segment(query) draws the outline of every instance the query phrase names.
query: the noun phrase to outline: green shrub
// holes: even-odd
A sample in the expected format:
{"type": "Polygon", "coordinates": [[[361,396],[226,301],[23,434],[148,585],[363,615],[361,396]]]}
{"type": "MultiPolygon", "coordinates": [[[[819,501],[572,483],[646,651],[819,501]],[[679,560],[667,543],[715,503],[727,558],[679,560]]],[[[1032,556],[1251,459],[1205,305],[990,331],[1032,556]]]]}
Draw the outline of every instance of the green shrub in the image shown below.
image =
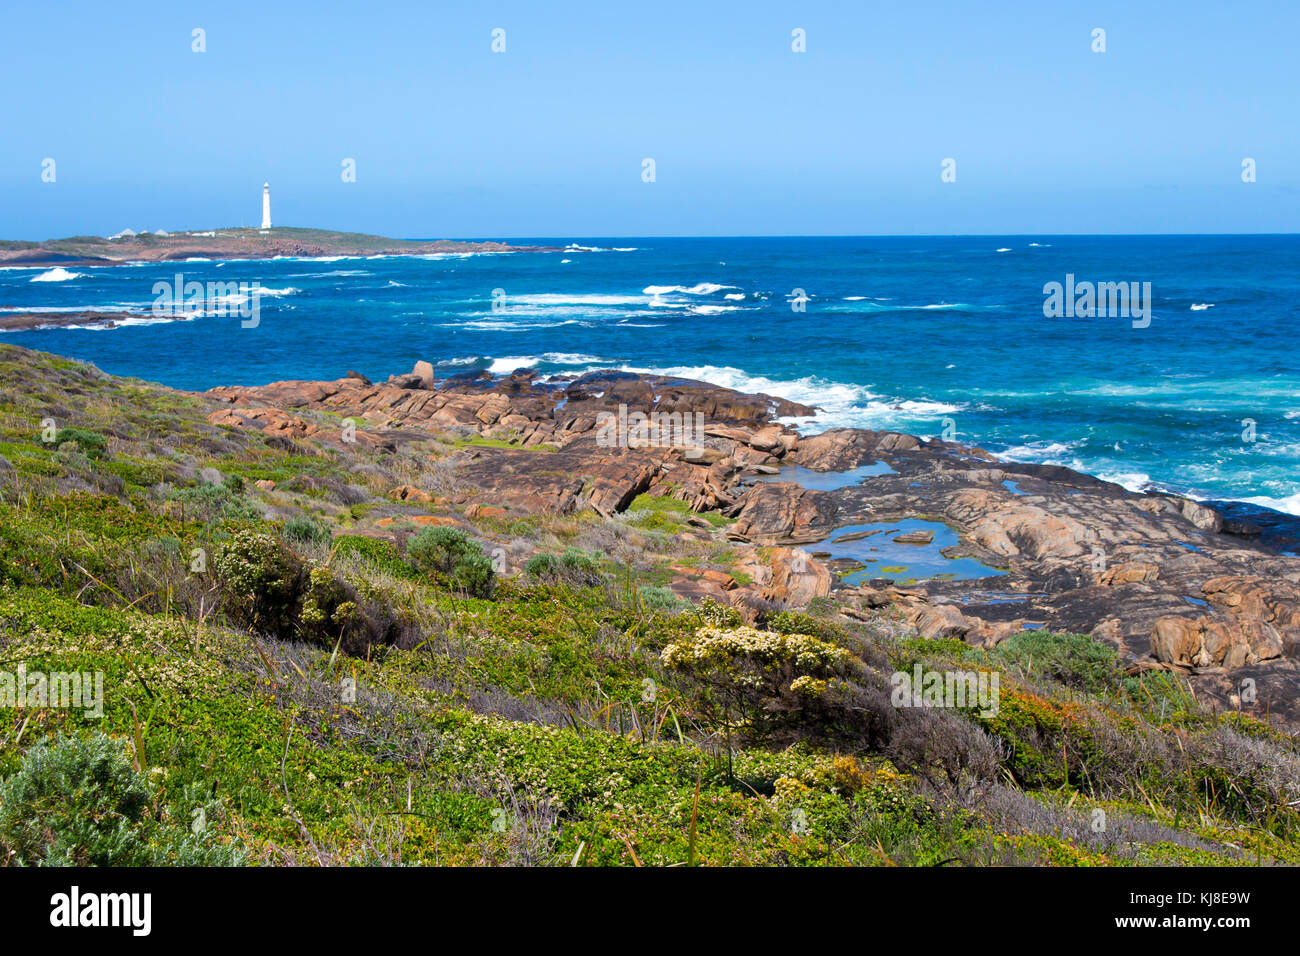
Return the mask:
{"type": "Polygon", "coordinates": [[[302,562],[284,548],[274,536],[263,532],[239,531],[218,549],[214,563],[218,575],[231,598],[237,618],[251,628],[282,639],[292,638],[299,610],[305,575],[302,562]]]}
{"type": "Polygon", "coordinates": [[[101,435],[85,429],[73,427],[58,429],[52,444],[56,448],[60,448],[68,443],[75,443],[77,450],[88,459],[97,460],[103,457],[106,453],[106,439],[101,435]]]}
{"type": "Polygon", "coordinates": [[[524,567],[529,576],[539,580],[554,582],[563,582],[583,587],[591,587],[602,583],[605,579],[599,564],[600,554],[587,552],[575,547],[566,550],[562,555],[540,554],[533,556],[524,567]]]}
{"type": "Polygon", "coordinates": [[[554,555],[544,553],[535,555],[529,559],[525,566],[525,571],[530,577],[542,579],[555,576],[560,568],[560,563],[554,555]]]}
{"type": "Polygon", "coordinates": [[[230,600],[230,607],[237,621],[250,629],[283,640],[295,639],[326,647],[340,646],[348,654],[361,654],[372,645],[407,645],[412,631],[392,610],[380,603],[364,599],[353,586],[335,576],[328,567],[309,567],[270,534],[241,530],[219,549],[214,565],[230,600]]]}
{"type": "Polygon", "coordinates": [[[307,586],[302,596],[302,607],[300,615],[300,624],[303,636],[320,635],[327,638],[332,635],[341,635],[364,626],[364,619],[356,600],[356,592],[345,583],[336,578],[327,568],[312,568],[307,577],[307,586]]]}
{"type": "Polygon", "coordinates": [[[567,571],[585,573],[599,572],[599,553],[589,553],[577,548],[568,548],[560,558],[560,564],[567,571]]]}
{"type": "Polygon", "coordinates": [[[720,603],[713,598],[706,596],[696,610],[695,615],[701,626],[710,626],[724,628],[741,626],[744,622],[739,610],[729,605],[720,603]]]}
{"type": "Polygon", "coordinates": [[[257,505],[242,495],[236,493],[224,484],[205,483],[173,491],[169,499],[181,503],[187,517],[208,523],[223,521],[248,521],[261,519],[261,512],[257,505]]]}
{"type": "Polygon", "coordinates": [[[419,571],[450,574],[461,559],[473,554],[482,554],[482,549],[474,539],[461,529],[445,527],[429,527],[420,531],[407,542],[407,557],[419,571]]]}
{"type": "Polygon", "coordinates": [[[659,586],[642,586],[638,590],[642,605],[647,609],[672,611],[679,610],[689,607],[689,602],[682,600],[670,588],[659,586]]]}
{"type": "Polygon", "coordinates": [[[490,598],[494,592],[496,576],[491,560],[485,555],[481,553],[467,555],[457,562],[448,578],[452,586],[473,596],[483,598],[490,598]]]}
{"type": "Polygon", "coordinates": [[[83,473],[91,470],[92,466],[91,460],[85,455],[80,452],[79,447],[75,442],[69,442],[58,447],[52,456],[52,461],[70,470],[83,473]]]}
{"type": "Polygon", "coordinates": [[[993,654],[1029,673],[1049,678],[1071,687],[1095,693],[1116,689],[1124,679],[1124,671],[1118,653],[1111,647],[1082,634],[1056,633],[1041,630],[1017,632],[999,644],[993,654]]]}
{"type": "Polygon", "coordinates": [[[213,843],[204,828],[194,834],[189,827],[171,823],[153,801],[147,775],[133,771],[120,745],[108,736],[97,734],[84,738],[59,736],[56,740],[39,742],[27,752],[18,770],[0,785],[0,855],[19,865],[56,866],[197,866],[234,865],[243,861],[238,850],[213,843]]]}
{"type": "Polygon", "coordinates": [[[461,529],[442,527],[424,528],[407,543],[407,557],[418,570],[437,577],[448,585],[476,597],[489,598],[494,591],[496,574],[491,562],[483,552],[478,542],[461,529]]]}
{"type": "Polygon", "coordinates": [[[559,557],[560,573],[566,581],[580,586],[591,587],[603,583],[605,579],[600,567],[600,560],[602,556],[599,552],[587,552],[572,546],[559,557]]]}
{"type": "Polygon", "coordinates": [[[355,555],[384,571],[402,578],[414,578],[416,574],[408,563],[404,561],[398,548],[388,540],[361,535],[341,535],[334,539],[335,552],[338,557],[355,555]]]}
{"type": "Polygon", "coordinates": [[[291,541],[298,544],[324,544],[329,542],[331,538],[331,533],[329,525],[320,519],[306,514],[296,516],[285,523],[284,528],[284,535],[291,541]]]}
{"type": "Polygon", "coordinates": [[[768,620],[767,625],[771,630],[784,634],[805,634],[832,641],[843,640],[844,630],[832,622],[805,612],[797,611],[781,611],[768,620]]]}

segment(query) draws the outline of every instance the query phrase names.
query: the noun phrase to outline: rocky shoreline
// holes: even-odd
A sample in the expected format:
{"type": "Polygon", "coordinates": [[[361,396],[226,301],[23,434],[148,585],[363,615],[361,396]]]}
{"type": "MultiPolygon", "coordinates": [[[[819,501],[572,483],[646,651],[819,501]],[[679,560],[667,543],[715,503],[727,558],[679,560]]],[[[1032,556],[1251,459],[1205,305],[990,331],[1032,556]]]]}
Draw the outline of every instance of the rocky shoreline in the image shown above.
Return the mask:
{"type": "Polygon", "coordinates": [[[158,321],[157,317],[148,312],[107,312],[91,310],[75,312],[53,312],[35,309],[13,312],[0,312],[0,332],[23,331],[45,328],[66,328],[88,326],[111,328],[133,320],[158,321]]]}
{"type": "Polygon", "coordinates": [[[519,247],[496,241],[470,242],[449,240],[419,241],[315,229],[281,228],[266,230],[232,228],[169,234],[140,234],[111,239],[84,236],[38,242],[0,242],[0,266],[109,266],[137,262],[181,262],[190,259],[254,260],[284,257],[316,258],[338,256],[423,255],[449,255],[546,251],[539,247],[519,247]]]}
{"type": "MultiPolygon", "coordinates": [[[[1277,716],[1296,721],[1300,627],[1300,559],[1285,552],[1276,532],[1200,503],[1168,494],[1141,494],[1062,467],[1004,463],[983,449],[891,432],[841,428],[805,438],[775,419],[814,414],[814,409],[766,395],[749,395],[694,381],[612,372],[542,378],[529,369],[498,379],[483,371],[439,379],[423,361],[411,372],[376,384],[353,372],[338,381],[219,387],[204,394],[227,405],[209,416],[212,422],[345,447],[349,440],[389,450],[439,432],[467,439],[453,462],[473,508],[499,512],[570,514],[587,509],[613,517],[641,494],[679,498],[698,514],[714,512],[730,520],[722,533],[700,518],[699,535],[720,534],[746,550],[742,574],[677,567],[670,587],[683,598],[723,600],[752,615],[777,606],[802,606],[831,594],[846,616],[888,615],[924,636],[992,646],[1021,630],[1036,628],[1087,633],[1120,649],[1134,671],[1166,668],[1190,675],[1198,692],[1226,707],[1237,707],[1244,687],[1277,716]],[[905,568],[874,575],[869,550],[855,559],[832,556],[833,545],[876,535],[919,553],[987,570],[957,577],[908,580],[905,568]],[[610,441],[609,422],[641,414],[633,440],[610,441]],[[355,435],[308,420],[310,411],[354,418],[355,435]],[[817,481],[782,481],[790,465],[817,481]],[[929,528],[957,537],[940,548],[929,528]],[[703,422],[693,434],[680,423],[703,422]],[[902,521],[921,528],[904,533],[902,521]]],[[[397,489],[395,496],[419,504],[428,495],[397,489]]]]}

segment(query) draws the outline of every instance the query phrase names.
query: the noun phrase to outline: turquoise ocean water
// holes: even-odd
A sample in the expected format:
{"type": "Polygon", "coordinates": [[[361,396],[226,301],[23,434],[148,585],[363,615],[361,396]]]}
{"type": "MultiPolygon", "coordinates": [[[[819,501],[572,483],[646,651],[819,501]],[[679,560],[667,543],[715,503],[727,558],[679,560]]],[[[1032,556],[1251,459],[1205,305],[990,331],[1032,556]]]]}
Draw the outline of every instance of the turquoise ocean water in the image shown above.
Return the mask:
{"type": "Polygon", "coordinates": [[[1062,464],[1136,488],[1158,486],[1207,498],[1249,501],[1298,515],[1300,506],[1300,236],[1086,237],[881,238],[535,239],[564,251],[476,256],[194,261],[169,264],[0,270],[0,309],[149,311],[158,281],[257,282],[265,289],[257,328],[244,328],[239,317],[203,314],[134,320],[116,328],[46,328],[0,335],[0,340],[96,362],[104,370],[192,389],[294,378],[328,379],[354,369],[378,380],[426,358],[447,374],[480,369],[501,373],[530,364],[551,375],[605,367],[672,373],[821,406],[817,417],[796,424],[808,431],[851,425],[937,436],[947,431],[1013,460],[1062,464]],[[1145,329],[1123,316],[1045,318],[1044,284],[1074,281],[1150,283],[1153,303],[1145,329]]]}

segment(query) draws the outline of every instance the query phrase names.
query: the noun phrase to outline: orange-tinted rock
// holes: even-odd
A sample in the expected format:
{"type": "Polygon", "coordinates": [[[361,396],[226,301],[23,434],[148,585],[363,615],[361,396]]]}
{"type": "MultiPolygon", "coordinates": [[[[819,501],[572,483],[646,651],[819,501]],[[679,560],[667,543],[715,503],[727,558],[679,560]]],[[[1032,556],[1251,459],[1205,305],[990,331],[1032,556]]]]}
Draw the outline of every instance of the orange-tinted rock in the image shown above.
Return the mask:
{"type": "Polygon", "coordinates": [[[390,490],[389,497],[401,501],[424,502],[432,502],[432,497],[429,493],[408,484],[397,486],[390,490]]]}

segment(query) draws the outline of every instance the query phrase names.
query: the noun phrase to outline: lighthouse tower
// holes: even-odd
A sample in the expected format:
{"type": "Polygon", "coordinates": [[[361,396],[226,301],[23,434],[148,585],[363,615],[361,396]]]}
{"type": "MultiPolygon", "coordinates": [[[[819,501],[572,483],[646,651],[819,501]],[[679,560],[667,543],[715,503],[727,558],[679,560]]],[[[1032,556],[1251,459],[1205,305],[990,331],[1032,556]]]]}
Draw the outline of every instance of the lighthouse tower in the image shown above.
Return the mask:
{"type": "Polygon", "coordinates": [[[268,230],[272,228],[271,219],[270,206],[269,183],[264,183],[264,187],[262,203],[262,215],[261,230],[268,230]]]}

